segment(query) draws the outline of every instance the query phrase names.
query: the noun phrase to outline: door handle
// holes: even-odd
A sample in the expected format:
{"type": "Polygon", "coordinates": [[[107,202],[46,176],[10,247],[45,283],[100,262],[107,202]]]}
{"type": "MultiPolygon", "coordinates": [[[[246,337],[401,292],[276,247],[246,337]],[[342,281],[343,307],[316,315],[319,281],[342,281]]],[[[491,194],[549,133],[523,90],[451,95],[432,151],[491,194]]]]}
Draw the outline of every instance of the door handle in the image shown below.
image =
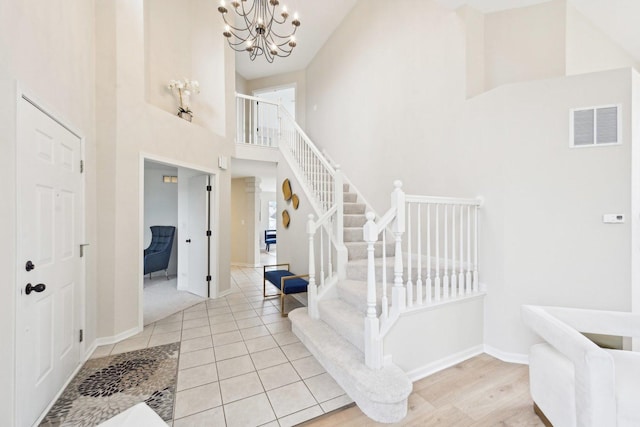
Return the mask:
{"type": "Polygon", "coordinates": [[[191,243],[191,239],[187,239],[186,242],[187,243],[191,243]]]}
{"type": "Polygon", "coordinates": [[[28,295],[32,292],[34,291],[39,293],[44,291],[46,289],[46,285],[42,283],[40,283],[34,286],[30,283],[28,283],[24,292],[28,295]]]}

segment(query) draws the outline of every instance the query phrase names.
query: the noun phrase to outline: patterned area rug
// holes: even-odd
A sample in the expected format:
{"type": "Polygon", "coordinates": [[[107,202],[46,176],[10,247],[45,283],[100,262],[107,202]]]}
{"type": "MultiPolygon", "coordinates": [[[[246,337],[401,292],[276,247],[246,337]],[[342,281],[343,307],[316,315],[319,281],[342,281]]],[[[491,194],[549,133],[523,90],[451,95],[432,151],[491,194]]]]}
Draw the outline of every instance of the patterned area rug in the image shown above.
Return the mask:
{"type": "Polygon", "coordinates": [[[44,419],[40,426],[94,426],[141,402],[145,402],[166,421],[172,421],[180,343],[173,343],[166,345],[158,346],[101,358],[88,360],[68,386],[44,419]]]}

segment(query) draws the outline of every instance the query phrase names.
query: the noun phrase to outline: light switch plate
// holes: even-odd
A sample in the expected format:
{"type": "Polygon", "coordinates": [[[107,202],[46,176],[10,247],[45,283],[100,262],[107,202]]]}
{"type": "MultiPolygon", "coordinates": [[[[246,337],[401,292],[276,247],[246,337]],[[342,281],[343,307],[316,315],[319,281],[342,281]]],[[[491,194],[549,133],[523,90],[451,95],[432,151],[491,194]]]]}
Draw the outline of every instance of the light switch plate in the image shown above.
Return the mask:
{"type": "Polygon", "coordinates": [[[624,214],[604,214],[603,217],[603,222],[609,224],[620,224],[625,222],[625,219],[624,214]]]}

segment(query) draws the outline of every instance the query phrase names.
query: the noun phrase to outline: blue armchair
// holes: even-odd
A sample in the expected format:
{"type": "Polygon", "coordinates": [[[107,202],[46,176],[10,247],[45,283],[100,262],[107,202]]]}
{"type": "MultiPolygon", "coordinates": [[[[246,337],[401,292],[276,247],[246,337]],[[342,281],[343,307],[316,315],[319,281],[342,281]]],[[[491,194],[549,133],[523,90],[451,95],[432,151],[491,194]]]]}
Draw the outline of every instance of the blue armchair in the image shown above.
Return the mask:
{"type": "Polygon", "coordinates": [[[171,254],[175,230],[175,226],[151,226],[152,240],[148,248],[144,249],[144,274],[149,274],[151,278],[151,273],[156,271],[165,270],[165,274],[168,280],[168,275],[167,270],[169,261],[171,254]]]}

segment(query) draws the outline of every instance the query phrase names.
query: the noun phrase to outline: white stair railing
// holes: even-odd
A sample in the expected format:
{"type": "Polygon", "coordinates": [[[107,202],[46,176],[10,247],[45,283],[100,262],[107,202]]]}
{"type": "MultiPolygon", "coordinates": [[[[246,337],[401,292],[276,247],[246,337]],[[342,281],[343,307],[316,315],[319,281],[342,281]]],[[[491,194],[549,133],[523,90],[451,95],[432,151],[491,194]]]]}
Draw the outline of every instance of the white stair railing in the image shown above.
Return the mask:
{"type": "Polygon", "coordinates": [[[343,242],[343,177],[338,166],[332,165],[318,149],[282,105],[256,97],[236,93],[237,119],[236,142],[258,146],[271,147],[278,147],[289,164],[304,193],[310,201],[315,213],[308,219],[307,230],[309,237],[309,275],[308,300],[309,312],[312,317],[318,318],[317,299],[319,286],[321,291],[325,285],[335,283],[339,277],[345,277],[348,254],[343,242]]]}
{"type": "Polygon", "coordinates": [[[367,311],[365,321],[365,362],[370,368],[377,369],[382,368],[383,358],[382,342],[384,337],[401,313],[439,304],[443,304],[481,294],[478,273],[478,213],[482,203],[480,199],[470,199],[405,195],[400,181],[395,181],[392,196],[392,206],[377,222],[372,212],[367,212],[367,221],[363,228],[364,238],[368,245],[367,311]],[[392,232],[395,240],[394,273],[391,303],[386,298],[387,289],[385,239],[387,228],[392,232]],[[377,298],[376,261],[373,254],[380,233],[383,241],[381,290],[382,294],[381,314],[378,318],[376,303],[377,298]],[[405,252],[403,255],[403,237],[406,233],[405,252]]]}
{"type": "Polygon", "coordinates": [[[331,165],[287,111],[283,107],[279,107],[281,129],[279,147],[283,155],[291,166],[295,176],[313,207],[316,215],[310,213],[307,224],[307,230],[309,242],[309,269],[308,308],[310,316],[315,319],[319,318],[317,299],[328,286],[336,283],[338,279],[345,277],[348,254],[343,241],[343,177],[339,168],[331,165]]]}
{"type": "Polygon", "coordinates": [[[241,94],[236,94],[236,112],[237,116],[236,143],[243,143],[257,146],[270,147],[277,147],[280,134],[280,116],[279,112],[280,104],[260,98],[241,94]]]}

